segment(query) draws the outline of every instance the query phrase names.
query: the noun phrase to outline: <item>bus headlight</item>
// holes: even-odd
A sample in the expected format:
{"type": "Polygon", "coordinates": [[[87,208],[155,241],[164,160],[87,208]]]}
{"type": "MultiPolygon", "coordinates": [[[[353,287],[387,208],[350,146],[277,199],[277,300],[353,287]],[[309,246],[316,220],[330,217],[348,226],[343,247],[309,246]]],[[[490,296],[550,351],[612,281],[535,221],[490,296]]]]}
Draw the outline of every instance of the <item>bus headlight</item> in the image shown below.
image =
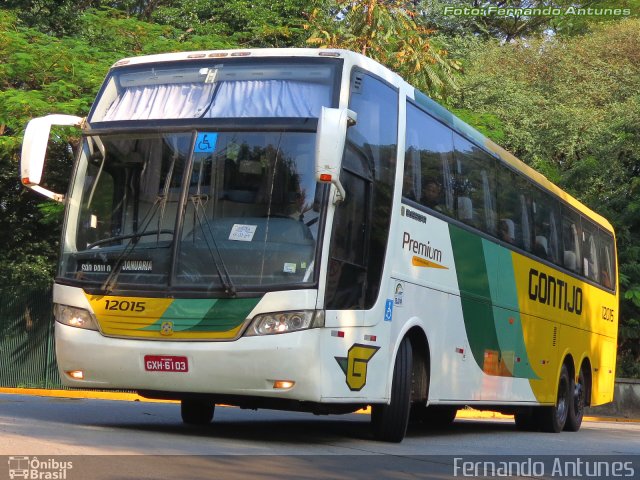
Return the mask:
{"type": "Polygon", "coordinates": [[[74,327],[92,330],[98,330],[96,321],[92,314],[88,310],[59,304],[54,304],[54,316],[57,321],[62,324],[74,327]]]}
{"type": "Polygon", "coordinates": [[[285,333],[324,326],[324,311],[305,310],[303,311],[279,312],[257,315],[252,322],[244,335],[248,336],[267,335],[285,333]]]}

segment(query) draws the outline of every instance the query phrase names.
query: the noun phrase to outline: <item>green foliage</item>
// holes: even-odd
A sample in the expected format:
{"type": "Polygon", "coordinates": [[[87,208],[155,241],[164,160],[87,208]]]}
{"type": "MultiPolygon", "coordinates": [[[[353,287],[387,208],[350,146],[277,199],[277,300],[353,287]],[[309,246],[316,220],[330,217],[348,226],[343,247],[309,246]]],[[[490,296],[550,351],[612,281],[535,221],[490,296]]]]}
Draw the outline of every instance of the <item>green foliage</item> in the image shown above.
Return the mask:
{"type": "Polygon", "coordinates": [[[593,23],[589,35],[564,37],[550,37],[509,44],[488,43],[484,51],[478,52],[468,66],[457,105],[478,115],[491,114],[497,117],[504,133],[503,145],[611,221],[616,229],[621,279],[621,293],[619,350],[621,357],[619,372],[623,375],[633,375],[630,365],[640,364],[640,345],[637,327],[640,316],[640,305],[636,304],[640,281],[640,138],[640,19],[628,19],[615,22],[593,23]]]}
{"type": "MultiPolygon", "coordinates": [[[[50,283],[54,273],[59,247],[61,207],[25,189],[19,184],[18,165],[23,132],[29,119],[51,113],[65,113],[83,116],[87,114],[108,69],[117,60],[125,56],[183,50],[229,48],[233,44],[221,37],[186,36],[183,32],[171,26],[149,24],[128,16],[122,11],[110,9],[82,11],[79,5],[79,13],[73,17],[75,35],[56,37],[37,29],[24,27],[24,11],[0,9],[0,76],[0,229],[11,234],[0,237],[0,278],[12,285],[45,285],[50,283]]],[[[71,134],[54,131],[49,151],[44,185],[57,192],[66,192],[73,159],[73,145],[77,144],[77,132],[71,134]]],[[[41,23],[33,22],[36,27],[49,31],[41,23]]]]}
{"type": "Polygon", "coordinates": [[[160,7],[153,14],[152,19],[159,23],[173,26],[191,35],[207,36],[212,35],[227,37],[233,43],[243,47],[282,47],[303,46],[305,33],[303,29],[304,19],[307,14],[315,5],[319,5],[322,1],[288,0],[254,0],[250,2],[243,0],[229,0],[222,2],[215,0],[177,0],[160,7]]]}
{"type": "Polygon", "coordinates": [[[435,98],[444,101],[448,98],[449,92],[457,90],[456,73],[461,67],[457,61],[447,58],[446,51],[438,46],[431,38],[433,31],[425,27],[420,21],[419,16],[410,3],[402,0],[383,1],[379,0],[340,1],[324,9],[316,9],[311,16],[307,27],[310,31],[309,44],[327,48],[341,48],[359,52],[376,60],[398,73],[418,88],[435,98]]]}

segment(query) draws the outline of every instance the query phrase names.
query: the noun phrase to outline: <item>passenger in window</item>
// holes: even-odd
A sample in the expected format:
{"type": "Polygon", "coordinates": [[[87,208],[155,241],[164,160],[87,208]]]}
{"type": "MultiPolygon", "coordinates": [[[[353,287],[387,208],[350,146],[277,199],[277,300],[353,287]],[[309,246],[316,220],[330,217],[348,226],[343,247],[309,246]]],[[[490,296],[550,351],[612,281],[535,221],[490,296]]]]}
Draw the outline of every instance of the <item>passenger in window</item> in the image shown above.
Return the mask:
{"type": "Polygon", "coordinates": [[[421,202],[426,206],[441,213],[448,214],[446,207],[442,203],[442,186],[436,181],[430,178],[425,184],[423,188],[421,202]]]}

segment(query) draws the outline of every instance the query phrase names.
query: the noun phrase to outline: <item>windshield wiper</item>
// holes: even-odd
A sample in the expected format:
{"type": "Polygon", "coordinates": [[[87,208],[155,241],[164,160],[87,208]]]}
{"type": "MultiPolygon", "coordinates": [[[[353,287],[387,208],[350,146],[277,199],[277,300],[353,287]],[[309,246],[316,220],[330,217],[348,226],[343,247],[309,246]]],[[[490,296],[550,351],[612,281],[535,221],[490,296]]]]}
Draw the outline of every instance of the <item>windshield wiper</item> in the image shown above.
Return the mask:
{"type": "Polygon", "coordinates": [[[234,297],[237,295],[237,291],[226,266],[223,258],[218,247],[212,227],[206,216],[202,214],[201,208],[202,204],[201,200],[202,195],[197,194],[190,196],[190,200],[194,203],[194,211],[203,237],[216,268],[218,275],[227,295],[234,297]],[[208,240],[206,232],[204,228],[205,224],[210,237],[213,248],[213,250],[208,240]]]}
{"type": "Polygon", "coordinates": [[[173,230],[165,229],[159,229],[161,230],[156,230],[137,232],[129,234],[120,235],[104,238],[91,243],[87,245],[87,249],[90,249],[100,245],[126,239],[137,239],[146,236],[168,234],[173,236],[174,233],[173,230]]]}
{"type": "MultiPolygon", "coordinates": [[[[114,288],[124,260],[130,255],[138,244],[135,240],[148,235],[169,233],[173,234],[173,231],[156,230],[150,231],[146,230],[150,224],[160,204],[166,202],[166,197],[163,195],[158,195],[155,200],[154,203],[145,216],[142,221],[142,227],[140,231],[127,235],[121,236],[122,238],[131,238],[121,253],[117,258],[113,268],[102,285],[101,289],[105,291],[105,293],[110,294],[114,288]]],[[[106,243],[118,237],[111,237],[92,243],[93,247],[97,244],[106,243]]]]}

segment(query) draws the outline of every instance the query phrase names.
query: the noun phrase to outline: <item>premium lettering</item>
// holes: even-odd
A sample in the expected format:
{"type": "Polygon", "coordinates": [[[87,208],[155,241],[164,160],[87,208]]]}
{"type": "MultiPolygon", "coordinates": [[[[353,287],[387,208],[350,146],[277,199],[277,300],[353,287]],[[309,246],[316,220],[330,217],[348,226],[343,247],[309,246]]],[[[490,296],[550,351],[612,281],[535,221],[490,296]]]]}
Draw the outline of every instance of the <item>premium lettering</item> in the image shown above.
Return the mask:
{"type": "Polygon", "coordinates": [[[425,243],[417,241],[411,238],[410,234],[408,232],[404,232],[403,237],[403,242],[402,246],[403,250],[406,247],[409,251],[421,256],[427,259],[432,260],[436,262],[442,262],[442,251],[438,249],[431,246],[429,242],[425,243]]]}

